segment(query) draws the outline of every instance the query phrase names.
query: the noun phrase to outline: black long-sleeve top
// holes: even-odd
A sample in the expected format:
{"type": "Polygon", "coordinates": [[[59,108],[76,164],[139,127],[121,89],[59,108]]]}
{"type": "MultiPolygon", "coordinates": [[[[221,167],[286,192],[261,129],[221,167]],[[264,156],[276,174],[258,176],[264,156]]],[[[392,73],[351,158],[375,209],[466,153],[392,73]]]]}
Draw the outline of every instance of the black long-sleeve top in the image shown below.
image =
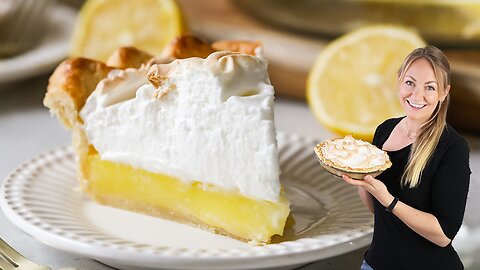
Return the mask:
{"type": "MultiPolygon", "coordinates": [[[[469,165],[469,148],[466,140],[453,129],[447,125],[431,158],[424,170],[419,185],[414,188],[402,187],[400,181],[408,160],[411,149],[410,145],[396,151],[388,151],[393,166],[376,178],[383,182],[393,196],[398,197],[400,201],[416,209],[433,214],[438,220],[443,231],[448,238],[453,240],[462,223],[465,209],[471,173],[469,165]]],[[[372,243],[365,255],[365,260],[374,270],[417,269],[445,269],[449,270],[464,269],[463,265],[458,255],[451,244],[445,247],[441,247],[431,242],[418,234],[411,229],[392,213],[385,211],[385,207],[373,198],[375,222],[372,243]]],[[[393,118],[386,121],[377,127],[372,143],[381,149],[394,128],[402,118],[393,118]]]]}

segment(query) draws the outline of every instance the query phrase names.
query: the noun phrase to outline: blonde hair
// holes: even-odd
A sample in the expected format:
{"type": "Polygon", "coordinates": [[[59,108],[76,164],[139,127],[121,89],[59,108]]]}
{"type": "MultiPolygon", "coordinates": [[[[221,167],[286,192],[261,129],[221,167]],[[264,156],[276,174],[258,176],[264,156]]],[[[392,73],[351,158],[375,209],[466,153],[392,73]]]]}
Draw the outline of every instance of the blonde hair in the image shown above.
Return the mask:
{"type": "MultiPolygon", "coordinates": [[[[446,124],[446,119],[449,102],[449,95],[447,94],[444,100],[440,100],[430,118],[420,127],[417,138],[413,144],[407,165],[401,180],[401,185],[411,188],[418,186],[420,182],[422,175],[424,169],[432,156],[439,141],[446,124]]],[[[411,63],[418,59],[424,59],[428,61],[433,68],[438,85],[439,96],[444,96],[449,86],[450,88],[450,66],[447,58],[441,50],[433,46],[427,46],[423,48],[418,48],[413,51],[407,56],[398,72],[398,81],[402,81],[408,68],[410,67],[411,63]]]]}

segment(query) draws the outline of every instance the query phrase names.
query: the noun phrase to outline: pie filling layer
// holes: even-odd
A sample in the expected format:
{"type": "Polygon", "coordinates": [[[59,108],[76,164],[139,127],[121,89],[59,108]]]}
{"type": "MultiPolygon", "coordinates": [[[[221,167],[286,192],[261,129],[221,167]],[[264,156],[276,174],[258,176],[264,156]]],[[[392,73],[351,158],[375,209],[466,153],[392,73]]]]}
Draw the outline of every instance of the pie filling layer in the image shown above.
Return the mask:
{"type": "Polygon", "coordinates": [[[282,235],[286,220],[289,214],[289,201],[282,192],[278,202],[274,202],[249,198],[232,191],[226,191],[194,181],[190,182],[185,182],[167,175],[152,173],[123,164],[102,160],[95,151],[90,151],[86,158],[81,161],[82,172],[87,180],[84,186],[85,191],[99,202],[105,204],[130,210],[138,211],[155,216],[169,216],[182,221],[186,220],[193,224],[199,224],[205,229],[211,230],[243,240],[265,243],[268,243],[273,235],[282,235]]]}

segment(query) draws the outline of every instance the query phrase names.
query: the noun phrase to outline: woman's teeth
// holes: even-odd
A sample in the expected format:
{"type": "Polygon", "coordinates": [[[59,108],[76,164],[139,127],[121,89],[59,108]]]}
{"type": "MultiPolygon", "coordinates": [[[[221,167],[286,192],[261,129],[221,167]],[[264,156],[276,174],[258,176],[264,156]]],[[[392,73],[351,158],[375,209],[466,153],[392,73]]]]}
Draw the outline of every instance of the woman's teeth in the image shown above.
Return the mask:
{"type": "Polygon", "coordinates": [[[419,108],[418,109],[422,108],[426,106],[426,104],[417,104],[412,102],[408,100],[406,100],[409,105],[415,108],[419,108]]]}

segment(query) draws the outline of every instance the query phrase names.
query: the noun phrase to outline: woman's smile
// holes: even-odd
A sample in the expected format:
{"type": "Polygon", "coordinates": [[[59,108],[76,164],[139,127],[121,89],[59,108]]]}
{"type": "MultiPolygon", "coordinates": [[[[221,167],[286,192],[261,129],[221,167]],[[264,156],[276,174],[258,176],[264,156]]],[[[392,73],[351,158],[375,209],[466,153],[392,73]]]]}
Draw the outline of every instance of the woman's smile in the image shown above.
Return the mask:
{"type": "Polygon", "coordinates": [[[411,101],[408,99],[406,99],[406,103],[415,109],[421,109],[427,106],[427,104],[423,104],[422,102],[417,102],[411,101]]]}

